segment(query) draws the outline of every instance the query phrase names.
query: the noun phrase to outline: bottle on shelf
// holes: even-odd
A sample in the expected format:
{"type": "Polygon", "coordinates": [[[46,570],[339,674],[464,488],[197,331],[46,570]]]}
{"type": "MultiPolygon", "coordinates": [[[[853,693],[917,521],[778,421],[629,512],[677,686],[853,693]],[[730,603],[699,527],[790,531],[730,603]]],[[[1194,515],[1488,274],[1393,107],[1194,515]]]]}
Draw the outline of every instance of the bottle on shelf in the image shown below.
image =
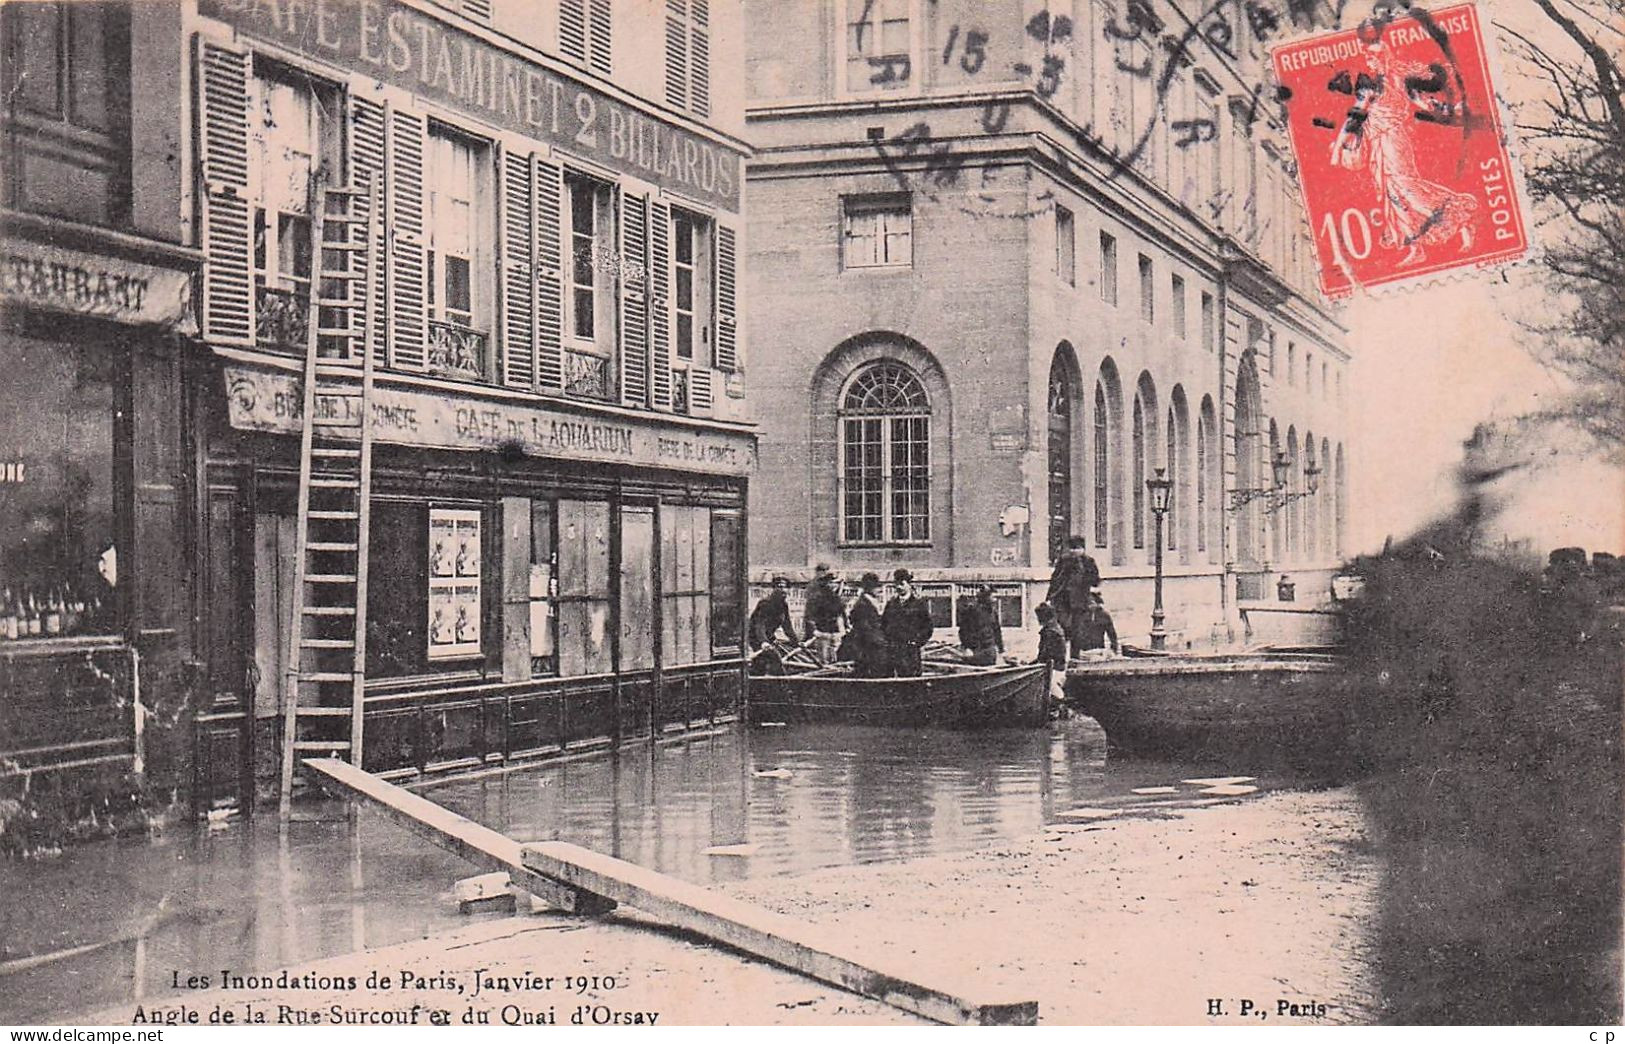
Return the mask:
{"type": "Polygon", "coordinates": [[[27,601],[27,608],[25,617],[28,637],[36,637],[41,634],[42,626],[42,621],[35,595],[30,591],[27,601]]]}
{"type": "Polygon", "coordinates": [[[18,637],[17,630],[17,615],[12,591],[9,587],[0,592],[0,640],[14,640],[18,637]]]}
{"type": "Polygon", "coordinates": [[[61,601],[57,589],[53,588],[47,596],[42,616],[41,632],[47,636],[60,636],[63,632],[63,618],[61,601]]]}

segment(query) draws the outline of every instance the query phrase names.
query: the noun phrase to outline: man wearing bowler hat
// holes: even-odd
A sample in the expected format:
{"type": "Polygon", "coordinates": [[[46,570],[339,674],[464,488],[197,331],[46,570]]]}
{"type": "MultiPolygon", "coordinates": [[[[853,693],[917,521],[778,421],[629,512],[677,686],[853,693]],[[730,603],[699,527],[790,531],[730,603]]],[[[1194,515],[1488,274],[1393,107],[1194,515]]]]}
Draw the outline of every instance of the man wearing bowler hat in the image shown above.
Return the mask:
{"type": "Polygon", "coordinates": [[[888,677],[891,672],[891,661],[888,642],[883,624],[883,611],[880,596],[880,580],[877,574],[868,571],[859,581],[860,593],[849,614],[851,629],[843,645],[849,649],[854,665],[854,676],[871,678],[888,677]]]}
{"type": "Polygon", "coordinates": [[[901,677],[912,677],[921,675],[921,648],[932,636],[933,626],[928,608],[923,600],[917,596],[913,586],[911,572],[901,568],[893,574],[898,593],[885,607],[882,621],[886,637],[891,647],[894,675],[901,677]]]}

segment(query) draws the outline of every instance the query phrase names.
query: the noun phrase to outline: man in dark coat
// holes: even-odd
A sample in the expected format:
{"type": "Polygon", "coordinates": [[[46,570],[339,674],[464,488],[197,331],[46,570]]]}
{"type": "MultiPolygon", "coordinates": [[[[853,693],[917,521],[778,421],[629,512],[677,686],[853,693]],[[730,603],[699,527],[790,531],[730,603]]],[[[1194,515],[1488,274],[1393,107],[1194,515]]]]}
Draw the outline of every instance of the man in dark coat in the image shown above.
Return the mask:
{"type": "Polygon", "coordinates": [[[804,616],[806,637],[816,657],[825,664],[834,662],[842,635],[848,628],[847,612],[837,587],[834,576],[826,565],[820,564],[816,567],[813,583],[808,590],[804,616]]]}
{"type": "Polygon", "coordinates": [[[914,677],[921,675],[921,648],[931,638],[934,628],[926,602],[915,594],[910,571],[899,569],[893,574],[898,593],[885,607],[882,621],[886,637],[890,645],[895,676],[914,677]]]}
{"type": "Polygon", "coordinates": [[[1099,567],[1086,551],[1086,540],[1079,535],[1068,539],[1068,546],[1053,571],[1046,600],[1056,612],[1057,620],[1072,642],[1073,655],[1088,647],[1079,643],[1083,619],[1091,606],[1091,593],[1100,583],[1099,567]]]}
{"type": "Polygon", "coordinates": [[[992,598],[992,588],[984,583],[978,587],[974,596],[961,602],[959,608],[959,631],[960,643],[967,653],[967,662],[977,665],[989,666],[997,664],[999,655],[1003,652],[1002,628],[992,598]]]}
{"type": "Polygon", "coordinates": [[[861,593],[850,611],[851,630],[842,646],[850,650],[855,676],[873,678],[890,676],[891,660],[889,646],[883,624],[883,611],[880,599],[880,579],[874,572],[863,574],[859,584],[861,593]]]}
{"type": "Polygon", "coordinates": [[[788,581],[785,576],[775,576],[772,591],[757,604],[750,614],[749,623],[749,637],[752,650],[756,650],[775,639],[776,634],[782,632],[793,645],[801,641],[795,633],[787,600],[788,581]]]}
{"type": "Polygon", "coordinates": [[[1119,643],[1113,620],[1105,608],[1102,598],[1097,594],[1092,596],[1085,611],[1078,615],[1076,622],[1078,629],[1071,637],[1075,655],[1080,651],[1109,649],[1114,655],[1120,652],[1119,643]]]}

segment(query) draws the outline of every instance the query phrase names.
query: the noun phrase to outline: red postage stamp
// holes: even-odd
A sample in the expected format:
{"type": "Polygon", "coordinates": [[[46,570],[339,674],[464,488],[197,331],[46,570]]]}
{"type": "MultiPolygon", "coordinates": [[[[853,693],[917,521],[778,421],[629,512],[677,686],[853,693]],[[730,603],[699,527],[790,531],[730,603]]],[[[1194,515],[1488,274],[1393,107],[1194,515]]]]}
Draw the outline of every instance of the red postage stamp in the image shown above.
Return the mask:
{"type": "Polygon", "coordinates": [[[1517,259],[1529,249],[1528,230],[1491,83],[1482,24],[1472,3],[1427,12],[1414,5],[1362,23],[1361,27],[1284,43],[1271,53],[1286,114],[1325,294],[1334,298],[1368,287],[1517,259]]]}

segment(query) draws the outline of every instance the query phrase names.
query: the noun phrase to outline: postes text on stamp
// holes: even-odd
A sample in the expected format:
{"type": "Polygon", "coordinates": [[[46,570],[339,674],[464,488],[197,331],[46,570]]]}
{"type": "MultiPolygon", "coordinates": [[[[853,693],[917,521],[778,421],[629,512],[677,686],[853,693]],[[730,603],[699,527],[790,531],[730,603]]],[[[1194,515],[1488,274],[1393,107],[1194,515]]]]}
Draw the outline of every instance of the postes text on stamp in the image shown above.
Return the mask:
{"type": "Polygon", "coordinates": [[[1529,250],[1528,232],[1491,84],[1482,24],[1472,3],[1429,12],[1408,4],[1351,29],[1288,42],[1272,50],[1272,58],[1297,163],[1301,187],[1317,253],[1322,289],[1330,298],[1346,296],[1357,286],[1369,287],[1514,260],[1529,250]]]}

